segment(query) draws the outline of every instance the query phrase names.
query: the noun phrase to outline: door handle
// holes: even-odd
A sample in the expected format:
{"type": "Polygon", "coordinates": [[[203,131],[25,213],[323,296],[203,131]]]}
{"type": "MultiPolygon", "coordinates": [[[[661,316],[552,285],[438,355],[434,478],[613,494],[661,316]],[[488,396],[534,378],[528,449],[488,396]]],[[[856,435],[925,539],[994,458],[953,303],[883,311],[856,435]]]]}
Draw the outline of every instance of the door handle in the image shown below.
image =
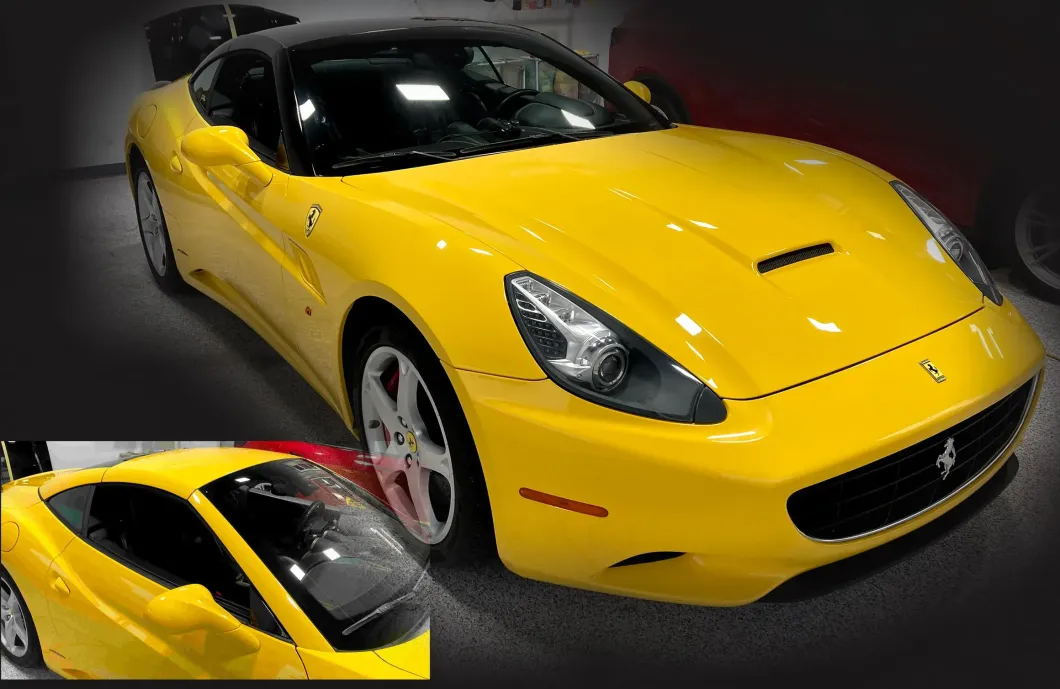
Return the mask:
{"type": "Polygon", "coordinates": [[[175,151],[170,161],[170,166],[173,171],[178,173],[182,173],[182,165],[177,154],[176,155],[175,151]]]}
{"type": "Polygon", "coordinates": [[[51,585],[52,589],[61,595],[65,596],[70,594],[70,589],[62,578],[58,576],[54,576],[51,585]]]}

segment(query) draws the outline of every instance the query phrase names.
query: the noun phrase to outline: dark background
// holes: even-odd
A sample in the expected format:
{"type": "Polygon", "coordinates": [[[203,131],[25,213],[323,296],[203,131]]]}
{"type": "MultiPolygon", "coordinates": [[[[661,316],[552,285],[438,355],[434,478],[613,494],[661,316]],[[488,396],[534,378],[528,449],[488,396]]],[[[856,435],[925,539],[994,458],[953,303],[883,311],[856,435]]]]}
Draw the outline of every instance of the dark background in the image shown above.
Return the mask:
{"type": "MultiPolygon", "coordinates": [[[[106,83],[106,74],[85,74],[69,61],[72,46],[85,46],[133,3],[113,2],[6,2],[0,34],[0,218],[3,222],[0,261],[0,429],[7,435],[61,439],[129,437],[282,437],[285,429],[263,424],[252,399],[243,399],[237,390],[203,384],[203,376],[181,359],[98,337],[96,315],[83,287],[98,267],[84,264],[72,243],[79,218],[64,218],[66,186],[59,165],[64,120],[76,116],[62,96],[71,79],[106,83]]],[[[852,97],[881,91],[966,134],[970,144],[1006,157],[1054,165],[1060,122],[1057,66],[1060,62],[1060,14],[1057,3],[1024,1],[957,3],[682,2],[658,0],[653,5],[676,32],[694,24],[715,29],[692,58],[738,61],[749,70],[764,70],[793,79],[825,79],[848,85],[852,97]]],[[[679,681],[725,686],[738,683],[856,686],[1054,686],[1060,665],[1060,529],[1054,524],[1036,559],[1012,563],[1012,574],[992,582],[990,597],[974,596],[957,615],[949,605],[943,617],[926,608],[922,626],[876,635],[864,629],[856,642],[837,637],[834,658],[823,663],[829,649],[817,649],[805,666],[773,665],[765,657],[756,672],[719,676],[683,671],[681,666],[631,657],[629,668],[610,660],[607,671],[586,664],[555,675],[572,684],[596,680],[636,684],[679,681]]],[[[435,683],[466,685],[474,679],[444,672],[446,647],[443,619],[438,621],[434,641],[435,683]]],[[[564,622],[540,610],[531,611],[541,633],[563,634],[564,622]]],[[[502,679],[511,684],[531,682],[530,673],[502,679]]],[[[1055,520],[1056,510],[1037,516],[1055,520]]],[[[872,602],[886,609],[888,597],[872,602]]],[[[785,620],[785,628],[797,628],[797,621],[785,620]]],[[[705,658],[717,649],[702,648],[705,658]]]]}

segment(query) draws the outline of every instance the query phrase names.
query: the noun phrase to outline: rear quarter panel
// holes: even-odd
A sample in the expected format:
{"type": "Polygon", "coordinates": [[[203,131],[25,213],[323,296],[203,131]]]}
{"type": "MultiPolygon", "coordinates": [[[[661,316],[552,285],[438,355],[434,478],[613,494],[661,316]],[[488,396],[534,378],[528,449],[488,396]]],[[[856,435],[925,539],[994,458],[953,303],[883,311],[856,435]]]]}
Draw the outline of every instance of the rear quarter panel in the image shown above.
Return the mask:
{"type": "Polygon", "coordinates": [[[17,538],[11,550],[0,552],[0,563],[13,579],[25,599],[39,636],[42,648],[46,650],[55,644],[55,632],[50,616],[46,595],[48,570],[51,563],[69,544],[76,536],[53,515],[49,508],[39,499],[36,486],[8,484],[4,487],[0,509],[0,524],[9,532],[12,524],[18,528],[17,538]]]}

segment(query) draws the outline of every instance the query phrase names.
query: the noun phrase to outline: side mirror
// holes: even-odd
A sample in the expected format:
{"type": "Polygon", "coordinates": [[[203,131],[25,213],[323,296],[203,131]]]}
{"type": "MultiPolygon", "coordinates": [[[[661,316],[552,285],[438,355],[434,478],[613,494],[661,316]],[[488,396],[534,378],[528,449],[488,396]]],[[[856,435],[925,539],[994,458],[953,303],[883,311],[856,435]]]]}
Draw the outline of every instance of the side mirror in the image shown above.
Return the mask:
{"type": "Polygon", "coordinates": [[[268,185],[272,179],[272,171],[249,146],[249,140],[245,132],[234,126],[209,126],[197,129],[184,136],[181,142],[181,151],[188,160],[200,166],[233,165],[239,167],[256,180],[263,186],[268,185]]]}
{"type": "Polygon", "coordinates": [[[628,81],[623,85],[641,99],[647,103],[651,103],[651,93],[649,88],[641,82],[635,81],[628,81]]]}
{"type": "Polygon", "coordinates": [[[219,634],[235,656],[256,652],[260,647],[260,640],[232,615],[218,605],[208,590],[200,584],[191,584],[167,591],[157,596],[148,603],[145,614],[147,620],[175,635],[202,630],[219,634]]]}

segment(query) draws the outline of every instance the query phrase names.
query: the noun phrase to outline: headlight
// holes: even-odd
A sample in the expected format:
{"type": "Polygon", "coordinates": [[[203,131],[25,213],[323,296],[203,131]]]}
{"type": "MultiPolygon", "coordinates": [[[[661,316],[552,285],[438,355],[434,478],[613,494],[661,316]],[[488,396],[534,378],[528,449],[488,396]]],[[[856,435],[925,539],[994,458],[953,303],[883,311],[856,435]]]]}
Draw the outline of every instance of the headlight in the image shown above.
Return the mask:
{"type": "Polygon", "coordinates": [[[996,304],[1001,305],[1003,298],[996,284],[990,275],[985,265],[970,243],[953,223],[929,202],[903,183],[895,180],[891,184],[948,254],[975,285],[981,290],[984,295],[996,304]]]}
{"type": "Polygon", "coordinates": [[[530,350],[550,378],[563,388],[587,400],[622,411],[649,417],[702,424],[717,423],[725,419],[726,411],[723,401],[697,378],[658,349],[609,316],[548,281],[528,273],[517,273],[506,277],[506,293],[517,325],[530,350]]]}

